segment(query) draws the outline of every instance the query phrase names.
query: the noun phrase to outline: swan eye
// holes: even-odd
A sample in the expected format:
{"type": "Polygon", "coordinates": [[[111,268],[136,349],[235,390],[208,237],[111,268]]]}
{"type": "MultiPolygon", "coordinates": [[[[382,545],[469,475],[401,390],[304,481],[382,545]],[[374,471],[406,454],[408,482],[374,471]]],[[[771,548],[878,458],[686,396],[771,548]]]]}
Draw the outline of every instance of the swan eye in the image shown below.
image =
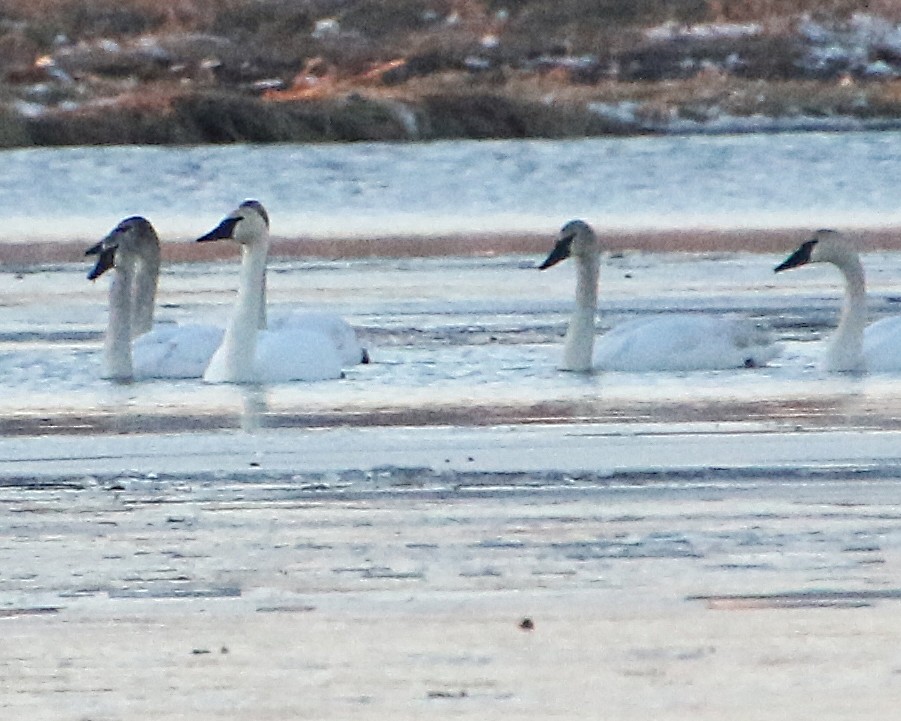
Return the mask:
{"type": "Polygon", "coordinates": [[[270,226],[268,213],[260,202],[256,200],[245,200],[238,208],[248,208],[252,209],[261,216],[267,228],[270,226]]]}

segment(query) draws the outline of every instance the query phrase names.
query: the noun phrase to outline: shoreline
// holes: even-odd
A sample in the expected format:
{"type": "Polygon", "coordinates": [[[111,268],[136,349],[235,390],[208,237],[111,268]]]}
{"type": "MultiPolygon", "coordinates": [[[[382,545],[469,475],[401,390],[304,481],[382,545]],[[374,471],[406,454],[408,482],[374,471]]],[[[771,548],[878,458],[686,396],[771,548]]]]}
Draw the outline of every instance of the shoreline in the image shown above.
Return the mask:
{"type": "MultiPolygon", "coordinates": [[[[273,238],[270,255],[274,259],[312,258],[316,259],[415,258],[465,256],[539,255],[548,251],[554,241],[554,232],[486,233],[466,232],[432,235],[401,235],[362,237],[315,237],[273,238]]],[[[766,253],[788,252],[809,236],[815,228],[784,227],[768,229],[713,229],[703,228],[606,230],[598,227],[598,236],[610,252],[681,253],[737,252],[766,253]]],[[[92,241],[83,240],[18,243],[0,242],[0,263],[21,266],[49,263],[84,262],[84,250],[92,241]]],[[[163,243],[163,258],[168,263],[211,262],[235,258],[235,249],[230,245],[214,245],[175,241],[163,243]]],[[[901,227],[874,227],[847,230],[864,252],[901,250],[901,227]]]]}

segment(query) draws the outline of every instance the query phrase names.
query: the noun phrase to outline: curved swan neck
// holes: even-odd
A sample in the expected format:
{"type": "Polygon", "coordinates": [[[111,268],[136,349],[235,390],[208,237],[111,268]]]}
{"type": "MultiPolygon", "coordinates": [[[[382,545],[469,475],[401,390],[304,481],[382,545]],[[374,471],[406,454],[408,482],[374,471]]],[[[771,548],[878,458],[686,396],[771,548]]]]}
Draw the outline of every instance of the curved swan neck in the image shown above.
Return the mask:
{"type": "Polygon", "coordinates": [[[133,263],[127,258],[117,264],[109,290],[109,315],[104,347],[106,367],[106,377],[111,379],[126,380],[132,378],[132,356],[133,286],[135,271],[133,263]]]}
{"type": "Polygon", "coordinates": [[[575,307],[568,326],[564,343],[564,353],[562,369],[573,371],[586,371],[591,370],[595,332],[595,321],[597,310],[599,264],[599,252],[595,252],[585,255],[574,256],[577,272],[575,307]]]}
{"type": "Polygon", "coordinates": [[[242,246],[242,261],[239,280],[239,288],[234,312],[227,326],[222,343],[214,355],[205,374],[206,380],[230,382],[252,382],[255,378],[255,365],[257,333],[264,315],[264,287],[269,238],[262,238],[257,242],[242,246]]]}
{"type": "Polygon", "coordinates": [[[264,269],[262,279],[260,286],[260,295],[258,317],[258,330],[266,330],[268,326],[267,305],[267,289],[266,285],[267,281],[266,277],[265,268],[264,269]]]}
{"type": "Polygon", "coordinates": [[[134,337],[148,332],[153,328],[156,295],[160,270],[160,251],[158,243],[153,243],[142,252],[138,260],[133,280],[132,331],[134,337]]]}
{"type": "Polygon", "coordinates": [[[843,274],[845,282],[845,292],[839,324],[829,344],[827,355],[827,365],[829,370],[856,370],[861,368],[863,364],[862,350],[864,329],[867,321],[866,290],[863,266],[856,254],[850,254],[833,261],[843,274]]]}

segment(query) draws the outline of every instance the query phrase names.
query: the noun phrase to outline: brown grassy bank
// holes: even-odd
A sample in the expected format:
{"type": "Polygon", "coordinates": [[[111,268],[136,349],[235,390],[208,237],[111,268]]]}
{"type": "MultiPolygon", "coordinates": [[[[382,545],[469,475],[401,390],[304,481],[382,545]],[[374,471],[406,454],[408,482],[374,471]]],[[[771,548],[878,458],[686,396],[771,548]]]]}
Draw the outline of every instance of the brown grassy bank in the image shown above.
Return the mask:
{"type": "MultiPolygon", "coordinates": [[[[458,256],[491,256],[517,254],[533,255],[538,261],[553,243],[553,233],[495,233],[491,234],[462,234],[435,236],[392,236],[365,238],[274,238],[270,256],[283,259],[304,258],[348,259],[367,258],[458,256]]],[[[702,253],[727,252],[782,253],[791,250],[811,233],[811,228],[781,228],[777,229],[702,229],[611,231],[600,230],[599,237],[610,252],[632,251],[661,253],[672,252],[695,252],[702,253]]],[[[88,240],[68,242],[39,242],[24,244],[0,244],[0,262],[14,268],[50,263],[85,263],[84,252],[88,240]]],[[[236,250],[228,245],[202,244],[175,241],[163,243],[163,255],[166,262],[192,262],[236,259],[236,250]]],[[[901,251],[901,228],[858,229],[850,233],[862,251],[901,251]]]]}
{"type": "Polygon", "coordinates": [[[343,0],[8,0],[0,4],[0,146],[151,143],[308,142],[458,138],[574,137],[618,133],[657,132],[678,120],[706,121],[721,115],[901,120],[901,45],[895,39],[901,6],[892,0],[520,0],[343,0]]]}

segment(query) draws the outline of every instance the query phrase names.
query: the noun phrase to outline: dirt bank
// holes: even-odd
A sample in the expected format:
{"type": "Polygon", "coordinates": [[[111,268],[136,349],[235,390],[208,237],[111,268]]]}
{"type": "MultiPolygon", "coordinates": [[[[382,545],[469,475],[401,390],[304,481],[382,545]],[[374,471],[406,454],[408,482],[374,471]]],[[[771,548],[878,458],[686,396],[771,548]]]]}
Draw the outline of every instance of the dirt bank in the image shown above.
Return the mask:
{"type": "MultiPolygon", "coordinates": [[[[277,258],[327,258],[344,259],[374,257],[490,256],[512,254],[540,255],[548,250],[553,239],[553,233],[503,233],[435,235],[406,235],[375,237],[314,237],[274,238],[270,256],[277,258]]],[[[610,251],[677,252],[733,252],[778,253],[790,250],[810,234],[814,228],[779,228],[775,229],[699,229],[606,231],[599,229],[599,234],[610,251]]],[[[93,240],[85,239],[68,242],[0,243],[0,263],[17,266],[47,263],[84,262],[84,248],[93,240]]],[[[166,262],[186,262],[220,260],[235,257],[233,247],[191,243],[185,239],[164,243],[163,250],[166,262]]],[[[901,250],[901,228],[870,228],[853,231],[853,235],[862,251],[901,250]]]]}

